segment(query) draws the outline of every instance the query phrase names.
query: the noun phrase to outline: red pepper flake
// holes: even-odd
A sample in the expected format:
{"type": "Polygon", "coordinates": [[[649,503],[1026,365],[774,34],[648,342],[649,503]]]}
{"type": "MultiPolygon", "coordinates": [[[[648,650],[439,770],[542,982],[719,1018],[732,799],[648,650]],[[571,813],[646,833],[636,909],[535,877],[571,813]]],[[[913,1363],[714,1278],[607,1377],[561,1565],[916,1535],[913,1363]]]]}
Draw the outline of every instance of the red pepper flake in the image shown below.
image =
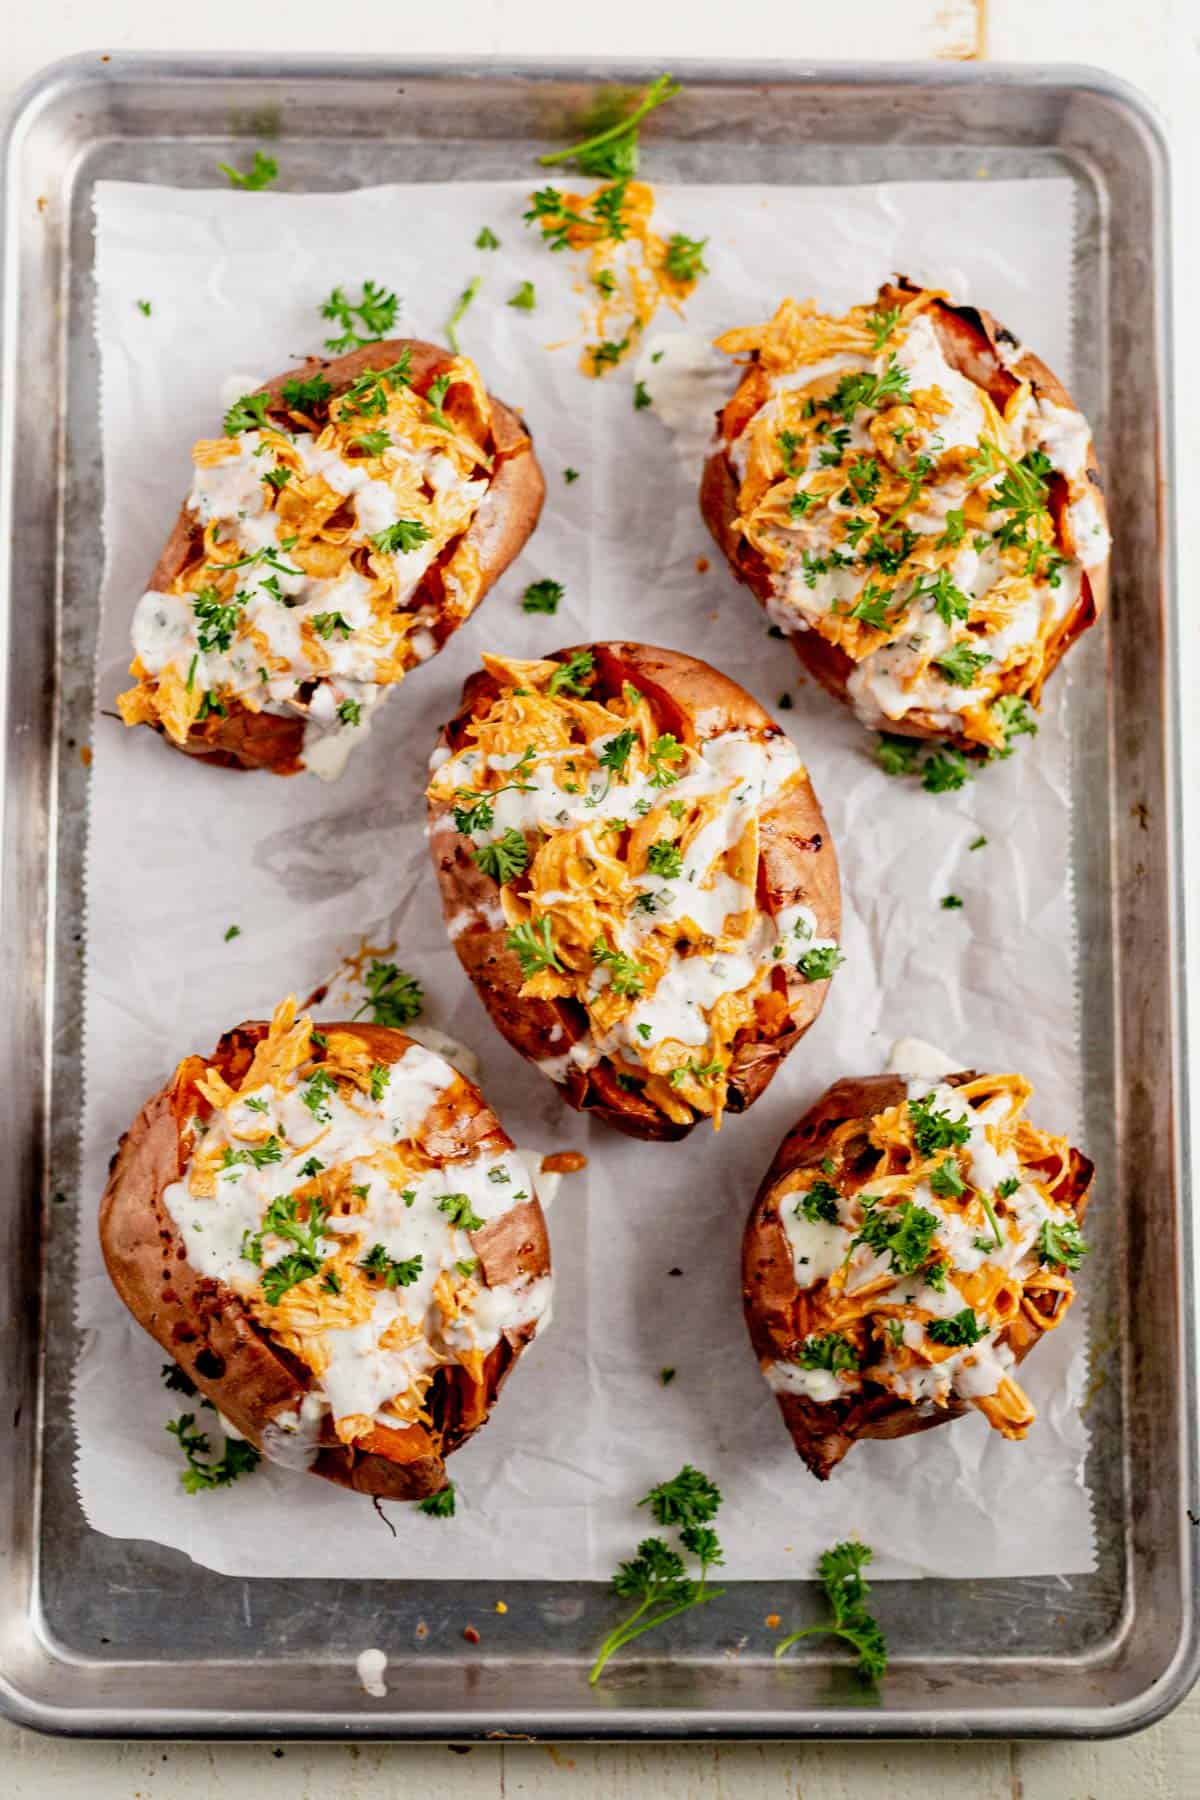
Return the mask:
{"type": "Polygon", "coordinates": [[[709,558],[701,556],[696,559],[695,567],[697,572],[701,574],[706,573],[710,567],[709,558]]]}
{"type": "Polygon", "coordinates": [[[475,1644],[480,1643],[481,1639],[479,1631],[472,1625],[468,1625],[463,1628],[462,1636],[468,1643],[475,1644]]]}

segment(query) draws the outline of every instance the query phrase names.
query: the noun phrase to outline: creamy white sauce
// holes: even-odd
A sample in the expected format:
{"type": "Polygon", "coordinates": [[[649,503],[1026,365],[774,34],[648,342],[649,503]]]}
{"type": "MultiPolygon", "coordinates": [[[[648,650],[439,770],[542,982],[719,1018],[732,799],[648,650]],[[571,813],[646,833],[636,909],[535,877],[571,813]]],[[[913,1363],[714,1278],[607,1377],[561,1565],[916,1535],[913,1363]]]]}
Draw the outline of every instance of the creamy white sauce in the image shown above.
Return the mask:
{"type": "Polygon", "coordinates": [[[487,1289],[477,1266],[462,1316],[444,1323],[433,1291],[440,1275],[461,1263],[457,1277],[468,1280],[476,1260],[469,1233],[442,1205],[448,1195],[465,1197],[464,1215],[487,1223],[536,1194],[529,1167],[517,1151],[466,1158],[394,1180],[372,1157],[389,1146],[417,1141],[431,1108],[456,1077],[448,1061],[415,1043],[393,1065],[377,1096],[332,1090],[314,1100],[309,1083],[291,1076],[279,1090],[266,1085],[212,1115],[196,1148],[229,1163],[217,1169],[215,1195],[193,1194],[189,1171],[164,1191],[163,1202],[183,1238],[192,1267],[248,1298],[256,1294],[264,1272],[295,1249],[285,1235],[265,1230],[264,1219],[273,1201],[287,1198],[311,1177],[303,1167],[314,1155],[327,1170],[348,1164],[363,1210],[326,1219],[319,1242],[318,1259],[326,1263],[346,1235],[358,1240],[355,1262],[377,1246],[397,1264],[420,1258],[420,1267],[407,1285],[374,1289],[369,1316],[361,1324],[329,1323],[319,1335],[327,1364],[298,1415],[280,1415],[271,1424],[263,1448],[273,1459],[304,1467],[313,1458],[321,1416],[366,1415],[382,1426],[397,1422],[380,1411],[386,1402],[409,1391],[419,1377],[471,1350],[491,1350],[505,1330],[539,1325],[550,1308],[549,1277],[487,1289]],[[389,1346],[382,1341],[398,1320],[416,1329],[413,1341],[389,1346]],[[277,1161],[242,1160],[274,1138],[277,1161]]]}
{"type": "Polygon", "coordinates": [[[797,1364],[783,1361],[775,1361],[765,1366],[764,1375],[773,1392],[798,1394],[820,1403],[827,1403],[860,1386],[860,1382],[852,1376],[840,1375],[825,1369],[806,1369],[797,1364]]]}
{"type": "Polygon", "coordinates": [[[388,1691],[384,1677],[388,1663],[388,1656],[382,1651],[375,1648],[368,1648],[359,1653],[356,1662],[358,1678],[366,1693],[372,1698],[385,1698],[388,1691]]]}
{"type": "Polygon", "coordinates": [[[634,373],[650,395],[654,414],[673,435],[678,455],[690,466],[697,466],[716,445],[715,417],[727,401],[728,363],[703,334],[681,331],[653,334],[644,339],[634,373]]]}
{"type": "Polygon", "coordinates": [[[387,686],[377,684],[381,661],[407,652],[412,661],[423,661],[438,649],[434,635],[405,608],[446,542],[467,528],[488,492],[488,480],[462,476],[443,450],[394,443],[377,459],[347,459],[337,448],[319,448],[311,434],[250,430],[232,440],[232,454],[214,463],[196,466],[187,505],[201,523],[220,522],[221,540],[215,561],[267,551],[276,561],[249,565],[239,573],[238,610],[224,649],[193,611],[193,597],[146,593],[136,607],[132,631],[134,650],[152,679],[171,666],[193,691],[214,691],[256,709],[300,715],[306,723],[300,763],[322,779],[335,779],[369,728],[371,715],[396,681],[391,668],[387,686]],[[264,477],[276,464],[275,450],[286,443],[306,474],[319,476],[334,492],[352,500],[355,541],[369,540],[402,518],[419,516],[431,536],[408,552],[371,550],[373,566],[392,575],[394,611],[381,620],[370,609],[370,582],[352,569],[336,580],[308,577],[282,546],[283,530],[264,477]],[[348,627],[319,632],[319,658],[301,633],[302,621],[325,614],[340,615],[348,627]],[[419,507],[397,501],[397,493],[411,493],[415,481],[428,490],[419,507]],[[266,659],[246,633],[261,632],[271,653],[266,659]],[[381,464],[396,479],[396,489],[376,472],[381,464]]]}

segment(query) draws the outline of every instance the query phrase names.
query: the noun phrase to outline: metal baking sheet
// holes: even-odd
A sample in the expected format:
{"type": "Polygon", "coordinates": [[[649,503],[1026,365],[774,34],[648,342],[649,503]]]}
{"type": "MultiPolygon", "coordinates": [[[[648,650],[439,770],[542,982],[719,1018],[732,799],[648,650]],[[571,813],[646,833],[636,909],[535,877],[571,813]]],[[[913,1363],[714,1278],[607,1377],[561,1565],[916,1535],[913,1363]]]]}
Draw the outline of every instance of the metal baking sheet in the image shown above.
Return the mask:
{"type": "MultiPolygon", "coordinates": [[[[283,186],[314,190],[390,181],[531,176],[533,157],[607,81],[640,84],[659,71],[632,64],[572,67],[83,56],[51,68],[25,93],[8,132],[3,250],[3,412],[0,427],[0,753],[4,757],[0,964],[0,1122],[7,1174],[0,1218],[0,1702],[11,1717],[44,1729],[80,1733],[409,1738],[1102,1735],[1145,1725],[1181,1699],[1197,1672],[1195,1325],[1182,1098],[1185,1081],[1167,352],[1166,157],[1159,131],[1136,94],[1089,70],[677,66],[687,90],[645,127],[657,176],[702,181],[828,182],[1067,174],[1077,193],[1075,388],[1101,446],[1116,540],[1112,613],[1073,660],[1074,872],[1081,933],[1086,1140],[1103,1178],[1087,1284],[1093,1346],[1088,1479],[1097,1517],[1098,1570],[1087,1578],[885,1583],[875,1590],[895,1659],[880,1696],[867,1696],[821,1647],[781,1668],[748,1647],[779,1584],[734,1583],[723,1606],[688,1615],[589,1690],[586,1669],[612,1612],[603,1584],[497,1583],[242,1581],[199,1571],[176,1551],[90,1532],[74,1496],[68,1392],[76,1346],[71,1289],[78,1213],[98,1204],[76,1186],[87,740],[101,551],[97,359],[92,333],[92,186],[101,177],[200,186],[244,138],[280,137],[283,186]],[[389,1651],[388,1697],[368,1698],[355,1673],[357,1652],[377,1644],[389,1651]],[[463,1642],[463,1624],[488,1613],[486,1654],[463,1642]]],[[[796,1584],[794,1607],[819,1617],[816,1590],[796,1584]]]]}

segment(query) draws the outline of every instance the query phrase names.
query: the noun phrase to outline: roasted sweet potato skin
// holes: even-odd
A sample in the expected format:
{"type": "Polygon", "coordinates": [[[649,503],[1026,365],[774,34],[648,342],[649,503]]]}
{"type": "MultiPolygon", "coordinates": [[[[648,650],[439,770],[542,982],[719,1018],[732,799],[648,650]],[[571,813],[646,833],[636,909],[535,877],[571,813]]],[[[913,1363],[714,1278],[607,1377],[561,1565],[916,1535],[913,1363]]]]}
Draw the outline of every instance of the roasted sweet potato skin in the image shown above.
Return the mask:
{"type": "MultiPolygon", "coordinates": [[[[1034,394],[1063,407],[1074,407],[1069,393],[1048,366],[984,309],[936,299],[928,307],[947,363],[985,389],[1000,411],[1022,381],[1028,381],[1034,394]]],[[[739,479],[724,446],[719,446],[704,463],[699,493],[700,512],[733,573],[765,607],[772,596],[770,570],[737,528],[739,479]]],[[[1108,562],[1082,575],[1077,603],[1058,626],[1049,645],[1042,675],[1026,697],[1037,706],[1045,683],[1068,650],[1101,616],[1108,601],[1108,562]]],[[[802,666],[833,698],[851,705],[848,683],[857,665],[844,649],[810,629],[789,633],[789,641],[802,666]]],[[[914,709],[887,725],[888,733],[948,743],[965,752],[978,755],[981,746],[966,737],[950,733],[927,713],[914,709]]],[[[738,432],[766,396],[756,390],[764,381],[753,358],[723,416],[727,431],[738,432]]],[[[921,289],[904,276],[880,290],[879,307],[907,304],[921,289]]],[[[1086,461],[1089,487],[1102,520],[1107,520],[1095,443],[1089,442],[1086,461]]],[[[1057,476],[1051,486],[1050,505],[1058,528],[1067,504],[1066,484],[1057,476]]]]}
{"type": "MultiPolygon", "coordinates": [[[[429,598],[440,601],[431,631],[439,650],[470,614],[444,604],[438,569],[461,541],[475,547],[483,580],[475,607],[518,555],[538,523],[546,486],[523,418],[503,402],[489,394],[494,471],[487,496],[462,539],[451,543],[426,578],[429,598]]],[[[288,775],[301,772],[305,725],[303,717],[252,711],[231,700],[224,717],[215,714],[192,726],[185,744],[172,747],[220,767],[288,775]]],[[[423,394],[454,359],[451,351],[422,340],[400,338],[365,344],[338,358],[312,357],[266,382],[257,392],[280,398],[285,383],[321,377],[331,385],[333,398],[342,395],[366,370],[388,368],[408,354],[413,389],[423,394]]],[[[200,523],[184,504],[147,583],[147,590],[164,590],[196,556],[203,542],[200,523]]],[[[168,744],[173,741],[158,727],[168,744]]]]}
{"type": "MultiPolygon", "coordinates": [[[[744,1313],[753,1348],[761,1364],[790,1359],[800,1341],[794,1316],[801,1291],[796,1282],[790,1245],[779,1217],[780,1191],[789,1176],[822,1163],[832,1133],[851,1119],[863,1122],[903,1102],[908,1090],[901,1075],[885,1075],[844,1078],[833,1084],[786,1134],[754,1198],[743,1237],[742,1282],[744,1313]]],[[[824,1481],[859,1440],[904,1437],[949,1422],[969,1410],[966,1402],[912,1404],[880,1386],[828,1402],[818,1402],[800,1394],[778,1393],[776,1399],[798,1454],[816,1477],[824,1481]]],[[[1080,1152],[1072,1150],[1068,1192],[1078,1221],[1085,1215],[1094,1166],[1080,1152]]],[[[1004,1334],[1019,1364],[1043,1335],[1037,1327],[1021,1314],[1004,1334]]],[[[945,1076],[948,1085],[959,1086],[976,1078],[973,1070],[945,1076]]]]}
{"type": "MultiPolygon", "coordinates": [[[[112,1158],[98,1226],[109,1277],[131,1314],[229,1421],[260,1450],[272,1421],[298,1408],[314,1382],[310,1370],[265,1332],[232,1289],[195,1271],[162,1195],[184,1169],[182,1131],[196,1103],[192,1082],[207,1064],[189,1057],[168,1083],[143,1106],[112,1158]]],[[[482,1384],[474,1384],[460,1365],[440,1370],[430,1391],[431,1430],[416,1426],[387,1434],[394,1448],[404,1443],[406,1462],[338,1442],[327,1419],[310,1471],[363,1494],[395,1500],[422,1499],[446,1486],[445,1459],[484,1423],[504,1381],[534,1331],[530,1326],[505,1333],[485,1361],[482,1384]]],[[[447,1163],[511,1148],[511,1141],[475,1086],[458,1075],[425,1116],[422,1143],[430,1155],[447,1163]]],[[[522,1202],[471,1235],[487,1286],[549,1274],[550,1256],[545,1221],[537,1199],[522,1202]]],[[[233,1081],[247,1066],[267,1024],[249,1021],[225,1035],[208,1061],[233,1081]]],[[[401,1031],[362,1022],[327,1027],[357,1035],[381,1064],[398,1062],[412,1041],[401,1031]]]]}
{"type": "MultiPolygon", "coordinates": [[[[560,1058],[590,1030],[585,1010],[575,1002],[519,997],[524,979],[500,911],[498,885],[474,864],[469,841],[455,829],[450,806],[431,801],[429,815],[431,847],[446,919],[458,956],[497,1028],[513,1047],[533,1063],[560,1058]]],[[[773,720],[744,689],[712,667],[682,653],[623,641],[587,645],[595,652],[599,695],[617,693],[627,681],[651,699],[664,729],[688,744],[731,728],[778,732],[773,720]]],[[[836,852],[812,785],[805,778],[761,816],[760,897],[773,912],[800,901],[813,908],[821,935],[836,937],[840,926],[840,888],[836,852]]],[[[621,1086],[606,1058],[590,1068],[570,1065],[560,1089],[569,1104],[633,1137],[677,1142],[695,1127],[673,1122],[640,1095],[621,1086]]],[[[787,1029],[771,1039],[746,1036],[738,1043],[730,1072],[727,1111],[744,1112],[766,1088],[783,1059],[819,1016],[829,982],[808,983],[793,1004],[787,1029]]],[[[482,670],[468,678],[456,716],[444,727],[439,744],[453,753],[465,746],[469,721],[488,712],[499,689],[493,677],[482,670]]],[[[585,646],[573,646],[554,652],[552,660],[567,661],[585,646]]]]}

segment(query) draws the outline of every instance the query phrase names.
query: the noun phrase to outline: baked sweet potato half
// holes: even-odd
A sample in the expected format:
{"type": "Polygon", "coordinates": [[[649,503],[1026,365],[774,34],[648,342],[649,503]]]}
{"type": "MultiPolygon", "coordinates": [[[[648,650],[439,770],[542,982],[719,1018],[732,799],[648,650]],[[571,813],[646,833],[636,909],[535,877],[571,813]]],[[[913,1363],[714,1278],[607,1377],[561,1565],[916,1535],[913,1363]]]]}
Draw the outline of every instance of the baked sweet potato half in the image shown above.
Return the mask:
{"type": "Polygon", "coordinates": [[[1015,735],[1031,731],[1044,683],[1073,642],[1094,623],[1105,603],[1110,542],[1096,456],[1087,423],[1056,376],[989,314],[899,278],[841,318],[822,317],[812,302],[785,301],[767,324],[725,333],[716,344],[746,364],[737,390],[718,418],[718,441],[701,478],[700,510],[735,575],[752,590],[812,676],[872,729],[947,742],[976,756],[1007,752],[1015,735]]]}
{"type": "Polygon", "coordinates": [[[382,700],[414,667],[436,654],[521,550],[537,523],[544,495],[544,480],[522,419],[487,392],[472,361],[417,339],[368,343],[334,360],[314,358],[236,402],[224,417],[224,436],[194,446],[194,483],[133,616],[134,686],[117,699],[125,724],[150,724],[180,750],[226,767],[336,776],[382,700]]]}
{"type": "Polygon", "coordinates": [[[840,896],[836,852],[797,750],[749,694],[716,670],[684,653],[609,641],[560,651],[543,660],[523,663],[486,655],[434,752],[429,798],[431,845],[450,937],[496,1026],[512,1045],[558,1083],[567,1102],[638,1138],[680,1139],[699,1121],[750,1106],[818,1014],[839,961],[840,896]]]}
{"type": "Polygon", "coordinates": [[[756,1196],[743,1240],[743,1299],[752,1344],[800,1456],[814,1475],[824,1480],[859,1439],[902,1437],[948,1421],[974,1405],[1004,1437],[1023,1438],[1036,1414],[1013,1372],[1046,1333],[1060,1323],[1073,1300],[1073,1275],[1087,1250],[1079,1231],[1092,1182],[1092,1164],[1064,1140],[1035,1128],[1024,1115],[1031,1088],[1021,1076],[960,1073],[933,1080],[890,1075],[838,1080],[787,1134],[756,1196]]]}
{"type": "Polygon", "coordinates": [[[480,1093],[444,1060],[394,1029],[368,1024],[330,1025],[317,1032],[290,1000],[266,1023],[246,1023],[224,1035],[210,1059],[190,1055],[138,1115],[114,1157],[100,1215],[100,1237],[110,1277],[128,1308],[234,1427],[268,1457],[372,1496],[421,1499],[446,1486],[444,1460],[483,1424],[509,1371],[548,1311],[551,1262],[544,1219],[529,1170],[480,1093]]]}

